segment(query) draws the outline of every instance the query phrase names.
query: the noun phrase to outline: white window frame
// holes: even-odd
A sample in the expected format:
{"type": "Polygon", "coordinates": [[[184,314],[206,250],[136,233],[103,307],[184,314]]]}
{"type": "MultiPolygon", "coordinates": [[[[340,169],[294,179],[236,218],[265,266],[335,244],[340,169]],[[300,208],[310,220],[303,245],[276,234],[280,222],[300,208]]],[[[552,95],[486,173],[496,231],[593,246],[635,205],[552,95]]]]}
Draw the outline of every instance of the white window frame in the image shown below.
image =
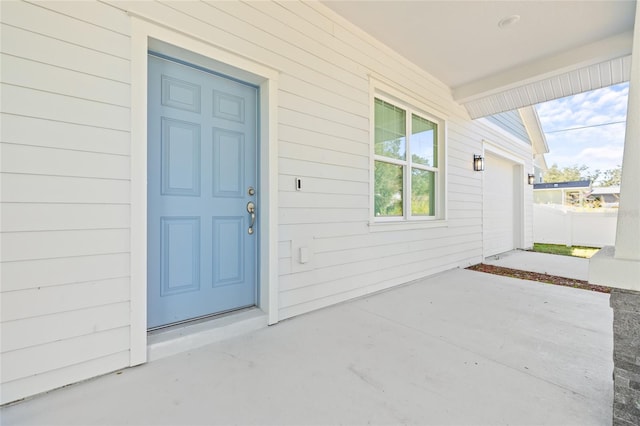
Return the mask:
{"type": "Polygon", "coordinates": [[[447,145],[446,132],[446,119],[444,115],[414,98],[379,82],[372,84],[370,104],[371,112],[370,147],[370,229],[375,230],[388,230],[442,226],[446,226],[446,149],[447,145]],[[375,154],[375,98],[405,110],[407,148],[406,160],[399,160],[375,154]],[[375,216],[375,161],[379,161],[403,166],[403,216],[375,216]],[[430,167],[419,164],[412,164],[410,146],[411,121],[413,114],[437,124],[437,160],[438,167],[430,167]],[[411,214],[411,168],[416,166],[421,170],[435,171],[435,216],[415,216],[411,214]]]}

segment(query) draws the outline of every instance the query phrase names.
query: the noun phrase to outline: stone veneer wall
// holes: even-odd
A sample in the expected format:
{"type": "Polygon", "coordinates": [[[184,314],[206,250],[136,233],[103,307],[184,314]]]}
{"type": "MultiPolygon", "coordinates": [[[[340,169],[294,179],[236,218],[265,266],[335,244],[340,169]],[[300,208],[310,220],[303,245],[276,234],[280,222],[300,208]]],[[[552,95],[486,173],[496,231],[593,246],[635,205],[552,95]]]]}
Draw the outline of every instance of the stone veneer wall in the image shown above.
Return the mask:
{"type": "Polygon", "coordinates": [[[614,391],[613,426],[635,426],[640,425],[640,292],[620,289],[612,289],[610,303],[614,313],[613,327],[614,339],[614,391]]]}

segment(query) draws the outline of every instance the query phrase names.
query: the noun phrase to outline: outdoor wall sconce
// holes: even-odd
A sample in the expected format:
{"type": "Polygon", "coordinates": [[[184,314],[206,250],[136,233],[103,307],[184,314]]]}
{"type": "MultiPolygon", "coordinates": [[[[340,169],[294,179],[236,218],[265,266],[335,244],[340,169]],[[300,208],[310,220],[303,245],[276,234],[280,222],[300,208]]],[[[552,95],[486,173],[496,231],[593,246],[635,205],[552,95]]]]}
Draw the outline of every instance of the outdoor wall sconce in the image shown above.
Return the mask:
{"type": "Polygon", "coordinates": [[[473,170],[476,171],[484,171],[484,159],[482,155],[478,155],[474,154],[473,161],[473,170]]]}
{"type": "Polygon", "coordinates": [[[528,174],[528,183],[529,185],[533,185],[535,181],[535,175],[533,174],[528,174]]]}

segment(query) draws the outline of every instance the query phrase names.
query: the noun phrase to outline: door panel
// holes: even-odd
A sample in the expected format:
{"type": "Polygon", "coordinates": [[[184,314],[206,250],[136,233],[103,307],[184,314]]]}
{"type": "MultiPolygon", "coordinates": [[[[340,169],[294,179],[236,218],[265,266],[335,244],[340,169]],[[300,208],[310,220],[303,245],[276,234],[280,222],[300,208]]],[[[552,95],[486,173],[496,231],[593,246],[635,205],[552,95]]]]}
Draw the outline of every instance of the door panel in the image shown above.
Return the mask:
{"type": "Polygon", "coordinates": [[[257,203],[257,194],[248,195],[247,187],[257,188],[257,88],[174,61],[149,55],[148,118],[148,251],[148,327],[152,328],[207,315],[255,305],[257,290],[257,232],[248,233],[249,217],[247,202],[257,203]]]}
{"type": "Polygon", "coordinates": [[[176,217],[172,218],[162,217],[160,221],[161,225],[161,245],[160,250],[161,254],[160,265],[162,265],[161,276],[161,295],[165,296],[192,291],[198,291],[200,287],[200,217],[182,218],[176,217]]]}
{"type": "Polygon", "coordinates": [[[507,160],[487,153],[485,157],[486,165],[484,173],[484,200],[483,217],[484,239],[484,256],[490,256],[506,252],[515,249],[515,212],[514,205],[515,201],[514,172],[514,164],[507,160]]]}
{"type": "Polygon", "coordinates": [[[244,183],[244,172],[241,166],[245,164],[244,154],[245,150],[244,145],[244,137],[243,133],[226,131],[222,129],[213,129],[213,167],[215,171],[213,178],[213,197],[243,197],[246,187],[244,183]]]}
{"type": "Polygon", "coordinates": [[[213,262],[214,278],[213,285],[216,286],[239,284],[243,282],[243,266],[242,262],[243,244],[243,240],[242,236],[246,232],[244,222],[244,217],[237,217],[233,218],[225,217],[217,217],[213,219],[213,225],[214,239],[213,262]]]}
{"type": "Polygon", "coordinates": [[[172,78],[162,74],[161,79],[162,88],[161,91],[161,101],[162,105],[184,110],[197,113],[200,113],[201,107],[201,90],[200,86],[188,82],[177,78],[172,78]]]}
{"type": "Polygon", "coordinates": [[[198,124],[169,119],[161,117],[162,129],[162,162],[161,167],[162,195],[183,195],[200,196],[200,179],[201,175],[200,160],[200,128],[198,124]]]}

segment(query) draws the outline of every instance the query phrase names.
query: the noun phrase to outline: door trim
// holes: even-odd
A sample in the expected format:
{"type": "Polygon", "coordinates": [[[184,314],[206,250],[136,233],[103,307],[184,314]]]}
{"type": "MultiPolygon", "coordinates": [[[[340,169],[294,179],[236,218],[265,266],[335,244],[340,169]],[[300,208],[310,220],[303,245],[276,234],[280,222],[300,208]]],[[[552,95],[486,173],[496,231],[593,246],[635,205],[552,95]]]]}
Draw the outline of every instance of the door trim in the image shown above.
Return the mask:
{"type": "Polygon", "coordinates": [[[278,248],[277,239],[278,231],[277,196],[278,192],[277,113],[278,71],[236,54],[215,46],[193,35],[178,32],[136,16],[131,16],[131,25],[131,213],[130,248],[131,252],[130,291],[130,366],[146,363],[147,357],[147,207],[147,75],[148,51],[152,50],[175,57],[178,51],[178,58],[202,66],[210,68],[259,87],[259,165],[260,199],[258,221],[260,232],[258,264],[258,308],[266,313],[270,325],[278,322],[278,248]]]}

